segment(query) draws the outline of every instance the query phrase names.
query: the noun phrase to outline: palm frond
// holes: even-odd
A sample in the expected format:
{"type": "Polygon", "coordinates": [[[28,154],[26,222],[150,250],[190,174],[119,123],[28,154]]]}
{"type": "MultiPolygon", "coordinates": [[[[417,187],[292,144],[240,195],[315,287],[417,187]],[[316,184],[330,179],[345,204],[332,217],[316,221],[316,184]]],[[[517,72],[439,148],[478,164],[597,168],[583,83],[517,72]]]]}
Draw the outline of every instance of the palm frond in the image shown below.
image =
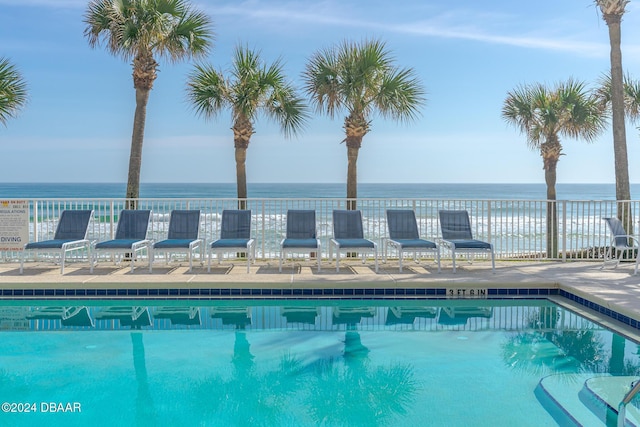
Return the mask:
{"type": "Polygon", "coordinates": [[[11,118],[15,118],[21,109],[26,105],[27,99],[27,85],[21,74],[15,66],[6,58],[0,58],[0,123],[6,126],[7,121],[11,118]]]}
{"type": "Polygon", "coordinates": [[[301,131],[309,117],[304,100],[298,96],[293,85],[287,83],[282,62],[279,59],[268,65],[263,63],[260,53],[245,46],[238,46],[235,51],[232,66],[229,72],[230,78],[225,80],[222,73],[214,70],[209,66],[198,66],[190,77],[188,87],[189,99],[197,113],[207,117],[211,117],[225,107],[231,108],[233,122],[239,121],[253,123],[260,113],[279,124],[284,135],[288,137],[301,131]]]}
{"type": "Polygon", "coordinates": [[[602,131],[606,124],[606,116],[601,107],[601,102],[595,94],[589,91],[583,82],[570,79],[565,82],[558,83],[554,88],[550,89],[541,83],[525,86],[521,86],[506,96],[502,111],[502,117],[510,124],[514,125],[522,133],[526,135],[528,145],[535,149],[540,148],[541,144],[549,140],[558,140],[558,134],[574,138],[581,138],[588,142],[593,141],[602,131]]]}
{"type": "Polygon", "coordinates": [[[307,64],[303,76],[305,82],[304,88],[316,110],[321,113],[326,113],[329,117],[333,118],[337,111],[342,108],[343,102],[340,90],[340,79],[341,75],[336,48],[330,48],[314,53],[307,64]]]}
{"type": "Polygon", "coordinates": [[[422,85],[412,69],[403,69],[401,70],[395,70],[383,77],[378,95],[375,99],[375,104],[383,117],[388,117],[401,122],[406,122],[414,120],[419,116],[419,109],[425,102],[425,93],[422,85]]]}
{"type": "Polygon", "coordinates": [[[359,122],[370,123],[370,118],[376,111],[384,117],[402,121],[416,120],[420,108],[425,102],[425,91],[412,69],[398,69],[394,65],[394,59],[383,41],[372,39],[359,43],[346,41],[327,49],[320,50],[313,55],[308,62],[303,76],[306,91],[317,111],[322,112],[333,118],[338,111],[345,110],[348,117],[360,117],[359,122]]]}
{"type": "Polygon", "coordinates": [[[216,70],[211,65],[196,65],[193,72],[189,75],[187,83],[187,97],[192,107],[198,115],[202,116],[207,119],[216,117],[226,106],[230,105],[229,85],[222,73],[216,70]]]}
{"type": "Polygon", "coordinates": [[[126,60],[130,60],[141,52],[149,52],[174,62],[192,57],[200,56],[208,52],[213,40],[212,22],[206,14],[191,9],[186,1],[180,0],[91,0],[88,5],[84,18],[86,25],[84,32],[91,47],[96,47],[104,43],[109,52],[126,60]]]}

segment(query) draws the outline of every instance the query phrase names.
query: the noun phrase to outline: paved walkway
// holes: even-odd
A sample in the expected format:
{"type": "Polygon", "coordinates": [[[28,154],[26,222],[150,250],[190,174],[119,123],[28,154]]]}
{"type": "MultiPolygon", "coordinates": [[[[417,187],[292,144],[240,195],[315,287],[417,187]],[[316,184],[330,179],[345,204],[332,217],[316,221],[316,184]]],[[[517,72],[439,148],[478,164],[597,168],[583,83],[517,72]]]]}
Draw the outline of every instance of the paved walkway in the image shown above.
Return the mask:
{"type": "Polygon", "coordinates": [[[18,264],[0,264],[0,289],[85,288],[111,289],[124,287],[129,288],[276,288],[285,289],[334,288],[437,288],[561,288],[640,321],[640,274],[633,276],[634,263],[623,263],[617,268],[601,269],[602,264],[598,262],[581,262],[517,261],[496,263],[496,273],[492,274],[489,261],[477,261],[473,264],[459,263],[456,274],[452,273],[450,263],[445,260],[440,274],[434,264],[415,264],[407,261],[401,274],[396,261],[381,265],[378,274],[374,272],[372,263],[364,265],[358,261],[342,262],[340,273],[335,272],[335,263],[325,263],[321,272],[317,272],[314,262],[286,263],[282,273],[278,272],[277,260],[255,263],[247,274],[245,262],[213,264],[210,274],[205,267],[198,265],[189,273],[187,263],[168,265],[157,261],[151,274],[145,265],[138,266],[132,274],[128,262],[118,266],[102,261],[91,274],[86,263],[67,263],[64,276],[60,275],[59,268],[49,263],[31,262],[25,264],[24,274],[20,275],[18,264]]]}

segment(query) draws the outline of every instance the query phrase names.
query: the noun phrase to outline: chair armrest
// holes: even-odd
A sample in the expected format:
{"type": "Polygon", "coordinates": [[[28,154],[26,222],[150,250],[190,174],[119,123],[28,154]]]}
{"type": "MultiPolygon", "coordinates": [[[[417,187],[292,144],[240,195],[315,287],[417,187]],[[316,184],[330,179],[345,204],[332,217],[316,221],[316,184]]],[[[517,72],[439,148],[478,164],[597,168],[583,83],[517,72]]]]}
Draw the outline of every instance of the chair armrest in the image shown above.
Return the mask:
{"type": "Polygon", "coordinates": [[[203,240],[201,239],[197,239],[193,241],[189,244],[189,249],[192,250],[195,248],[196,248],[203,244],[203,240]]]}

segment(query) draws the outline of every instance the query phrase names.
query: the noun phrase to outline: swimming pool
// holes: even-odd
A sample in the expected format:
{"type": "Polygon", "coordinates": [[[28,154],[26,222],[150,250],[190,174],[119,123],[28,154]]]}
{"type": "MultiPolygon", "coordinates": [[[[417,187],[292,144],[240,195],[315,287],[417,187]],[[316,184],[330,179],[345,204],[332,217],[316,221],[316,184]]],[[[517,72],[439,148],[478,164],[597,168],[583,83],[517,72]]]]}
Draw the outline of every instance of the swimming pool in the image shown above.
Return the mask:
{"type": "Polygon", "coordinates": [[[594,425],[607,415],[598,399],[615,398],[640,372],[638,345],[548,300],[443,300],[297,301],[49,301],[44,304],[16,301],[0,307],[0,400],[3,404],[0,425],[80,425],[343,426],[444,426],[545,426],[577,424],[594,425]]]}

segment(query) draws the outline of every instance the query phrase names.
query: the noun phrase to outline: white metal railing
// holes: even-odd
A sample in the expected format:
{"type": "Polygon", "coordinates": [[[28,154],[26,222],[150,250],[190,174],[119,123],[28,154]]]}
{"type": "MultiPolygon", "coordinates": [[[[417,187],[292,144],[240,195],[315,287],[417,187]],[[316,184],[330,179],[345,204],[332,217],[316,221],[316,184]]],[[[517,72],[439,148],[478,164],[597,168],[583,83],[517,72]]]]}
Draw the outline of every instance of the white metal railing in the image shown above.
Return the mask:
{"type": "MultiPolygon", "coordinates": [[[[473,331],[501,330],[509,333],[508,337],[514,337],[521,333],[534,334],[560,334],[572,331],[606,331],[602,327],[572,312],[540,301],[520,304],[510,300],[511,305],[489,304],[485,301],[478,301],[476,306],[470,301],[431,301],[427,304],[420,305],[397,300],[393,305],[383,304],[361,305],[357,313],[363,316],[347,316],[351,324],[339,321],[341,308],[350,306],[341,302],[334,304],[325,301],[318,303],[263,305],[259,303],[250,305],[244,300],[224,305],[213,304],[189,306],[200,311],[201,325],[189,327],[209,329],[233,329],[233,323],[225,324],[212,314],[219,312],[237,318],[237,313],[246,313],[251,322],[245,326],[246,330],[316,330],[321,331],[344,330],[379,331],[383,330],[436,332],[444,330],[473,331]],[[292,312],[305,312],[312,315],[304,321],[286,315],[292,312]],[[444,313],[459,313],[453,319],[444,313]],[[463,313],[456,312],[462,308],[466,309],[463,313]]],[[[42,330],[61,329],[60,319],[34,317],[38,307],[25,306],[0,307],[0,328],[5,329],[35,329],[42,330]]],[[[95,329],[117,329],[118,322],[108,319],[98,319],[96,315],[105,306],[88,306],[90,317],[97,319],[95,329]]],[[[169,320],[155,317],[159,306],[150,306],[149,311],[157,329],[169,329],[173,326],[169,320]]]]}
{"type": "MultiPolygon", "coordinates": [[[[389,198],[385,199],[357,199],[357,208],[362,210],[365,237],[376,241],[381,249],[387,234],[385,210],[392,208],[413,209],[416,213],[421,237],[435,241],[439,240],[438,209],[464,209],[469,211],[475,238],[493,242],[497,259],[547,259],[546,200],[462,200],[389,198]]],[[[316,211],[318,235],[322,241],[323,257],[327,257],[328,243],[332,233],[332,210],[346,208],[348,200],[323,198],[305,199],[284,199],[262,198],[246,200],[247,208],[252,211],[253,236],[257,239],[257,258],[262,259],[273,259],[279,256],[279,243],[286,233],[286,213],[288,209],[312,209],[316,211]]],[[[609,242],[608,230],[602,218],[616,215],[616,201],[557,201],[558,233],[558,259],[598,259],[609,242]]],[[[61,212],[66,209],[94,209],[94,219],[90,225],[89,238],[98,242],[113,238],[119,212],[126,206],[126,199],[31,199],[30,204],[30,241],[52,239],[61,212]]],[[[223,209],[238,209],[238,199],[138,199],[137,208],[153,210],[148,237],[156,240],[165,238],[171,209],[201,209],[201,214],[200,236],[209,243],[219,237],[221,214],[223,209]]],[[[629,205],[632,215],[640,213],[640,201],[630,201],[629,205]]],[[[17,254],[4,252],[3,260],[15,259],[17,254]]]]}

